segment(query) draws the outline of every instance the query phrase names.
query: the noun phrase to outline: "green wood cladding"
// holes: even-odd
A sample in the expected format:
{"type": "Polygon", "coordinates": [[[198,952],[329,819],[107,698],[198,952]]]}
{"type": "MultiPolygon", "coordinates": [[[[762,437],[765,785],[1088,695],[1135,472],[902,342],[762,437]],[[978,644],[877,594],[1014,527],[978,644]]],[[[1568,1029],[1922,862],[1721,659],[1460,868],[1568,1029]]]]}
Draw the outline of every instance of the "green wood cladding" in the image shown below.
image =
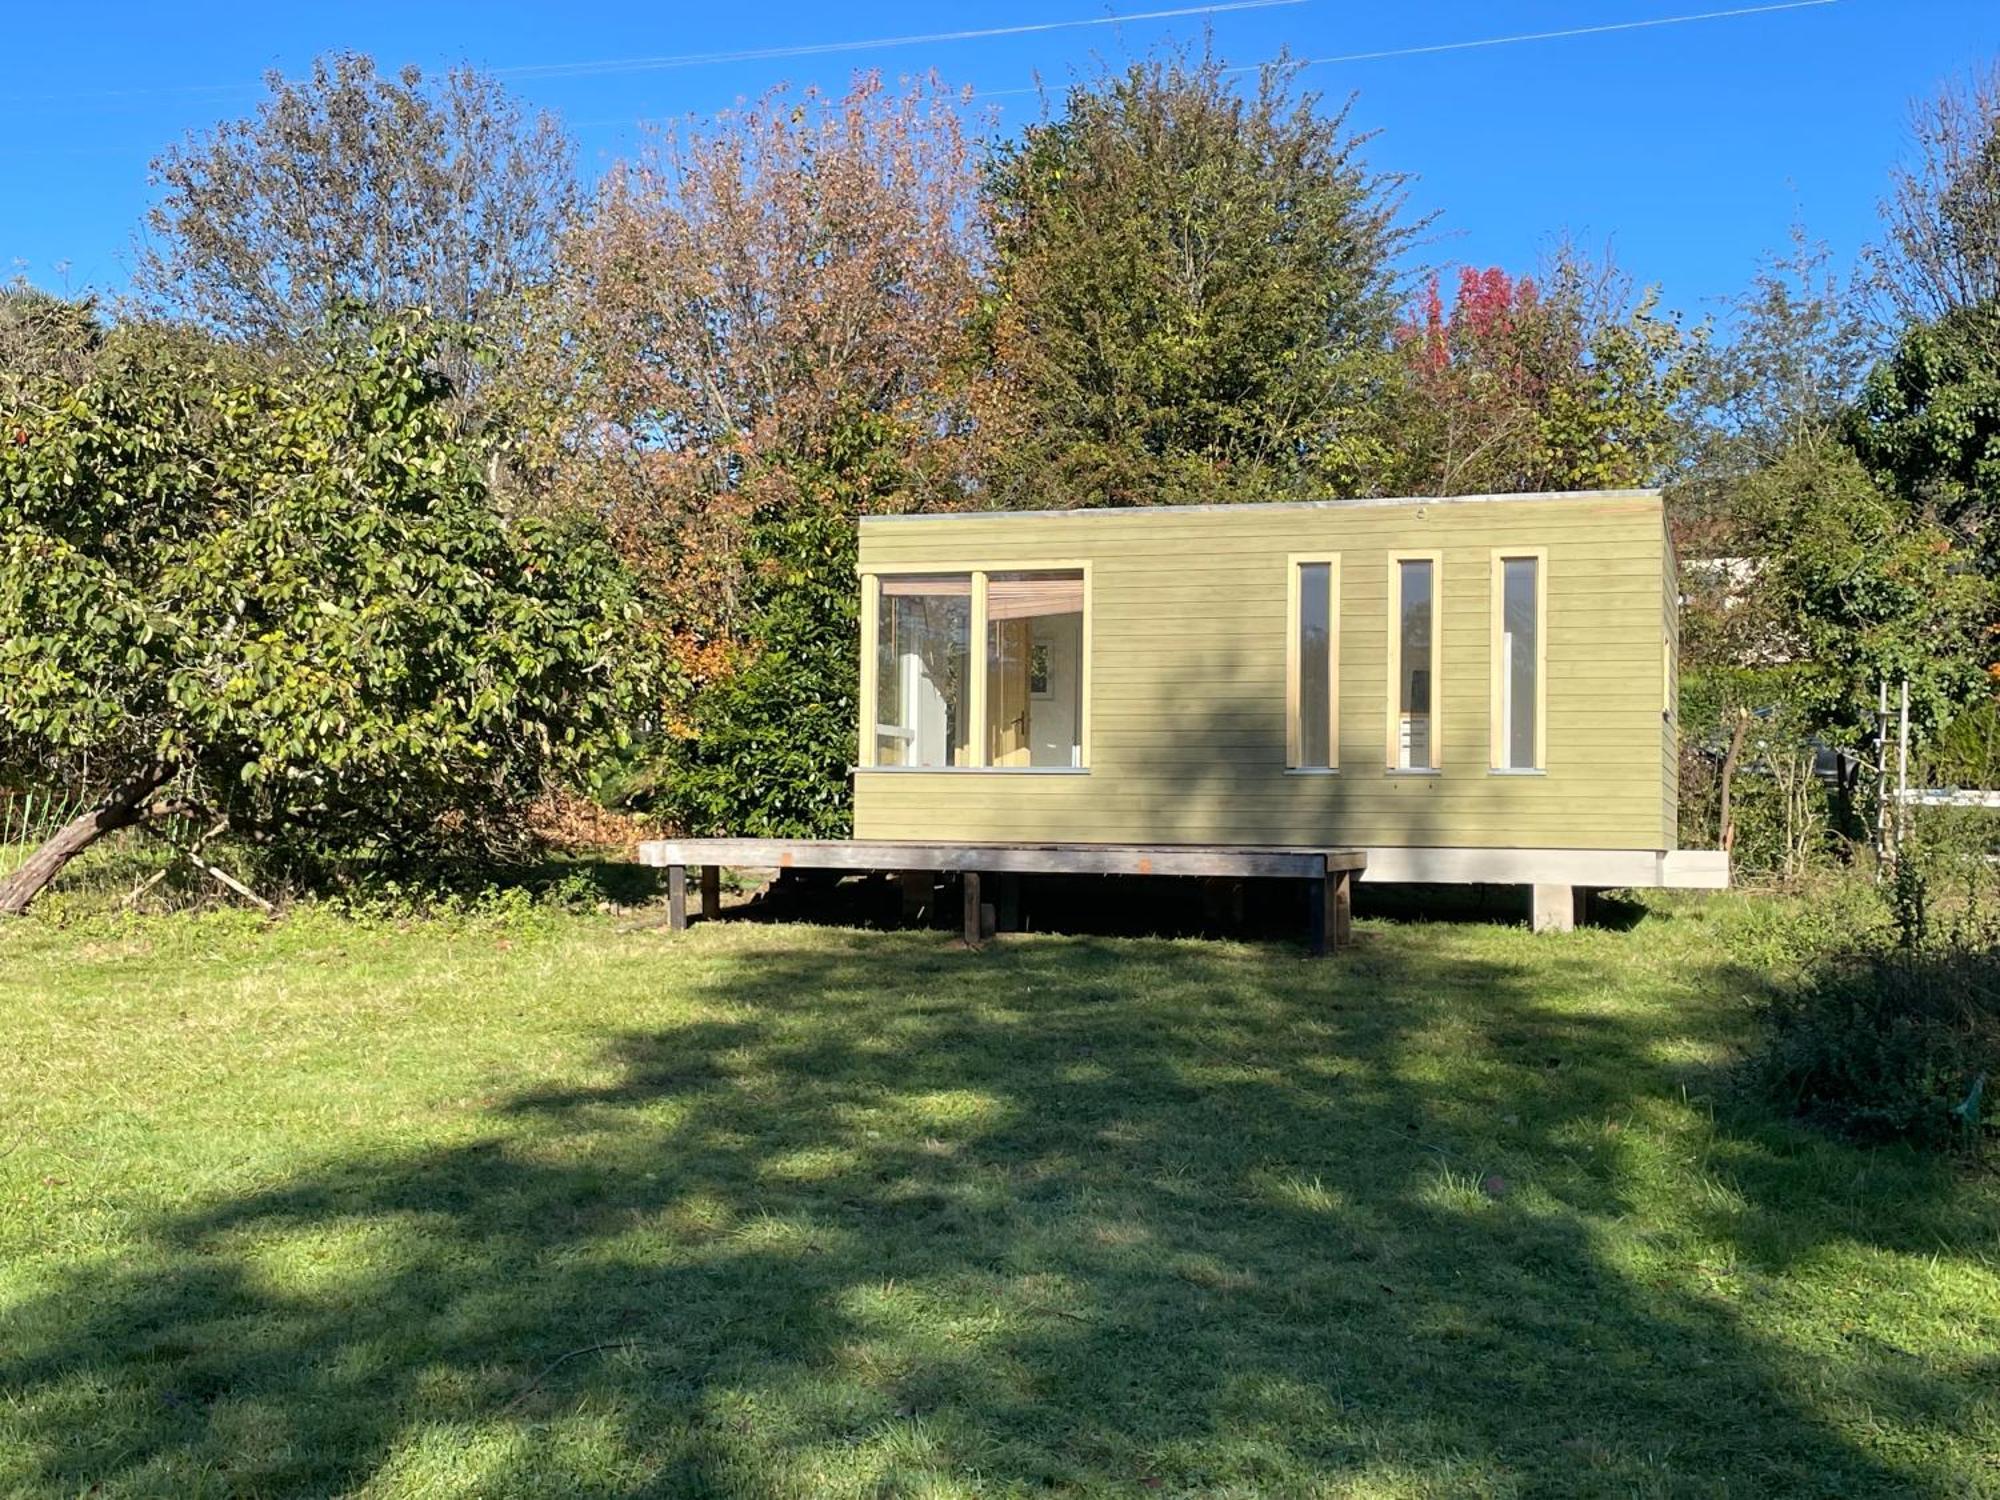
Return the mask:
{"type": "Polygon", "coordinates": [[[857,770],[854,835],[861,839],[1672,849],[1678,757],[1673,713],[1677,585],[1657,491],[1620,491],[1569,495],[870,518],[861,524],[861,570],[1007,570],[1082,564],[1089,566],[1087,769],[1078,772],[857,770]],[[1539,774],[1492,772],[1493,556],[1518,550],[1545,558],[1545,763],[1539,774]],[[1287,771],[1289,558],[1338,553],[1340,558],[1337,641],[1338,772],[1287,771]],[[1389,772],[1389,570],[1394,556],[1436,555],[1441,768],[1434,774],[1389,772]]]}

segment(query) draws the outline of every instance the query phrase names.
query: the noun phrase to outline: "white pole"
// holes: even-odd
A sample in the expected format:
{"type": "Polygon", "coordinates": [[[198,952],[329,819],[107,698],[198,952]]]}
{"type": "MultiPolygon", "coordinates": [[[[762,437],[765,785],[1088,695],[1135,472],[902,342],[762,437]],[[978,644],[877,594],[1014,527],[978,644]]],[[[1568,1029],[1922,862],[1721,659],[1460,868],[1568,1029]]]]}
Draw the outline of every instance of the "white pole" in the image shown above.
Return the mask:
{"type": "Polygon", "coordinates": [[[1901,685],[1901,704],[1898,758],[1898,811],[1896,834],[1898,851],[1907,837],[1909,815],[1908,806],[1909,692],[1909,685],[1906,677],[1901,685]]]}
{"type": "Polygon", "coordinates": [[[1887,683],[1885,677],[1878,681],[1877,764],[1877,803],[1875,819],[1875,849],[1878,863],[1877,878],[1880,879],[1880,866],[1888,857],[1889,830],[1888,825],[1889,807],[1887,799],[1889,710],[1887,683]]]}

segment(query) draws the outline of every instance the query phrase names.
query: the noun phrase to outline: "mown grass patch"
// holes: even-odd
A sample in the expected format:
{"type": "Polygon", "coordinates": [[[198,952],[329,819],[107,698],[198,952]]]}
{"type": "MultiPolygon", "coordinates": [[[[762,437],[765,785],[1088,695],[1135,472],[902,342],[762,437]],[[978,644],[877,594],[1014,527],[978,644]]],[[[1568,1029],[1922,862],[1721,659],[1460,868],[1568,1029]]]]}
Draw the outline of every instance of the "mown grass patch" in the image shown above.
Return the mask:
{"type": "Polygon", "coordinates": [[[1020,937],[973,956],[935,935],[720,923],[676,939],[589,916],[369,924],[304,911],[274,926],[228,914],[0,930],[0,1489],[24,1494],[715,1495],[1971,1495],[2000,1489],[2000,1199],[1993,1177],[1898,1148],[1860,1149],[1764,1116],[1727,1086],[1749,1034],[1761,914],[1733,900],[1648,915],[1634,930],[1544,939],[1514,928],[1364,924],[1358,952],[1317,965],[1280,946],[1020,937]]]}

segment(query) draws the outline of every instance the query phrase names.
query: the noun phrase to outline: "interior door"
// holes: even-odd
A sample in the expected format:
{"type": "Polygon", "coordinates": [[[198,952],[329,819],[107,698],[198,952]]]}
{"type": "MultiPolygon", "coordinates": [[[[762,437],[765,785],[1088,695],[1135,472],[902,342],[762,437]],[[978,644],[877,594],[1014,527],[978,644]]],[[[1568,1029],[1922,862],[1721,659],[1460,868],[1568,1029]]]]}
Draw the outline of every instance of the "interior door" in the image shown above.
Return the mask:
{"type": "Polygon", "coordinates": [[[989,714],[994,727],[991,761],[994,766],[1024,766],[1031,763],[1031,745],[1029,733],[1032,619],[1020,618],[994,621],[991,627],[995,634],[995,653],[989,687],[989,714]]]}

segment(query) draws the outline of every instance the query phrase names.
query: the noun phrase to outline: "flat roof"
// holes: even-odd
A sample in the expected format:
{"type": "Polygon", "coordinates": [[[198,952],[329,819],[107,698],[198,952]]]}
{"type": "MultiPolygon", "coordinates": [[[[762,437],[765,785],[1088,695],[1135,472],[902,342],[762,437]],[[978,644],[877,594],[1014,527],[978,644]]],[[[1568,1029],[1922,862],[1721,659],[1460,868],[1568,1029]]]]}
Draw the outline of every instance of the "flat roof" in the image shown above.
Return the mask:
{"type": "Polygon", "coordinates": [[[1428,496],[1378,497],[1292,501],[1133,506],[1087,506],[1034,510],[987,509],[940,511],[862,516],[862,526],[1015,518],[1035,518],[1129,516],[1163,513],[1244,512],[1283,510],[1322,510],[1515,502],[1573,502],[1630,499],[1658,499],[1663,492],[1657,487],[1428,496]]]}

